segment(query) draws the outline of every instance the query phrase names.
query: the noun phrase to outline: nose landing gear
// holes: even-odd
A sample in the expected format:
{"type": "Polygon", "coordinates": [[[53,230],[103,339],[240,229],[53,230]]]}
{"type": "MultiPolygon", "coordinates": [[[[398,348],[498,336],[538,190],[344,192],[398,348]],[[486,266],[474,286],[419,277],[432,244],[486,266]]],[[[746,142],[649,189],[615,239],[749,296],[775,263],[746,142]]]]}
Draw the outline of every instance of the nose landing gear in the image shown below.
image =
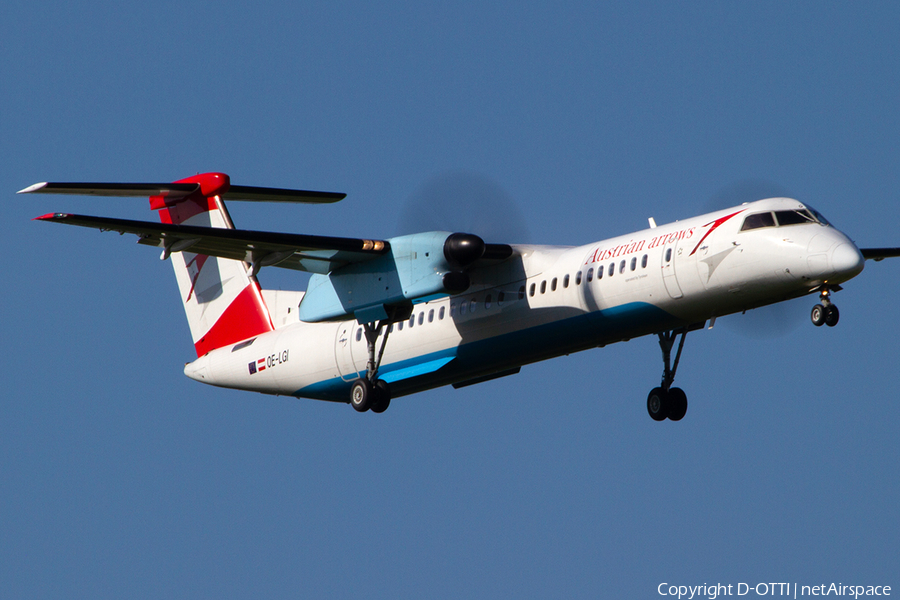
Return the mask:
{"type": "Polygon", "coordinates": [[[837,307],[830,301],[830,294],[831,290],[825,286],[820,292],[820,303],[815,305],[811,312],[811,319],[813,324],[818,327],[824,324],[833,327],[839,322],[839,312],[837,307]]]}
{"type": "Polygon", "coordinates": [[[679,421],[685,416],[687,408],[687,396],[680,388],[670,386],[673,382],[684,344],[687,331],[681,331],[681,337],[674,362],[670,369],[670,361],[671,351],[678,333],[674,331],[663,332],[658,334],[660,347],[663,354],[664,369],[661,386],[653,389],[648,396],[647,403],[647,409],[651,418],[656,421],[662,421],[667,418],[673,421],[679,421]]]}

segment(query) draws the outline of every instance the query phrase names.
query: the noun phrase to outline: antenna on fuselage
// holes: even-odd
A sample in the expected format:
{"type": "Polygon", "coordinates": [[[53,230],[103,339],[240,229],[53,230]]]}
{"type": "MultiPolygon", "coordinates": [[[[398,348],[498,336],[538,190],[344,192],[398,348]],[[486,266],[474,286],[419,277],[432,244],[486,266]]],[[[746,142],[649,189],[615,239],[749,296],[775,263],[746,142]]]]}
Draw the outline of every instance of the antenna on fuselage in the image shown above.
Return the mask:
{"type": "Polygon", "coordinates": [[[649,224],[651,229],[655,229],[657,226],[657,225],[653,217],[649,217],[648,220],[649,224]]]}

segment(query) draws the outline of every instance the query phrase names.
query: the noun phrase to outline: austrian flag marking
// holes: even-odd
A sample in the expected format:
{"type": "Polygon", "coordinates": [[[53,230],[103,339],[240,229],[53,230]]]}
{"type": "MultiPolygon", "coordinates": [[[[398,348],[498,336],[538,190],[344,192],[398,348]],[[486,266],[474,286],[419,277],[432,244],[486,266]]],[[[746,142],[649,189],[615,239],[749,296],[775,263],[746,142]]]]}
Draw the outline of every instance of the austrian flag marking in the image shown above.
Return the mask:
{"type": "Polygon", "coordinates": [[[288,362],[289,351],[286,349],[281,351],[259,359],[248,364],[249,373],[252,375],[264,371],[269,368],[288,362]]]}

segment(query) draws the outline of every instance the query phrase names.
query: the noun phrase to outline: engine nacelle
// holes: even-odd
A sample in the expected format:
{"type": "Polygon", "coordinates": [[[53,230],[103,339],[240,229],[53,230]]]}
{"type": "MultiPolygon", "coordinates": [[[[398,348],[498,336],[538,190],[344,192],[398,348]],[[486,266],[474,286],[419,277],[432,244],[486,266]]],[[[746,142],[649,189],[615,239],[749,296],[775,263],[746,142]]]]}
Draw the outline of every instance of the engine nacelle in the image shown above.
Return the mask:
{"type": "Polygon", "coordinates": [[[485,243],[480,237],[470,234],[439,232],[427,232],[389,239],[390,252],[379,258],[365,262],[350,264],[325,275],[315,274],[311,277],[306,293],[299,307],[299,319],[309,322],[342,319],[354,316],[361,322],[370,322],[387,318],[393,306],[421,302],[451,294],[463,293],[471,283],[465,270],[485,254],[485,243]]]}

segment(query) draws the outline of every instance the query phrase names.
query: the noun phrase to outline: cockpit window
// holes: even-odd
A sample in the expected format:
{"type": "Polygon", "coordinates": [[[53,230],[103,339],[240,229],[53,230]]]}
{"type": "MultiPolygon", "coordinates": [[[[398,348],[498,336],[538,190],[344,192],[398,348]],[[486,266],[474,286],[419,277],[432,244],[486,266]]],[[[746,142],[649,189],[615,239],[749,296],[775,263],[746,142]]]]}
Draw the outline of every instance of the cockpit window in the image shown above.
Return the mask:
{"type": "Polygon", "coordinates": [[[825,226],[831,226],[830,222],[820,213],[812,207],[806,204],[806,209],[813,215],[817,222],[818,222],[825,226]]]}
{"type": "Polygon", "coordinates": [[[791,210],[785,210],[752,214],[747,216],[742,224],[741,231],[746,231],[760,228],[769,227],[817,223],[827,226],[830,224],[819,213],[810,207],[791,210]]]}
{"type": "Polygon", "coordinates": [[[779,226],[799,224],[803,224],[816,223],[816,220],[810,212],[804,209],[797,210],[777,211],[775,213],[779,226]]]}
{"type": "Polygon", "coordinates": [[[741,231],[745,231],[759,228],[770,227],[775,227],[775,222],[771,212],[766,212],[764,213],[760,213],[748,215],[742,224],[741,231]]]}

